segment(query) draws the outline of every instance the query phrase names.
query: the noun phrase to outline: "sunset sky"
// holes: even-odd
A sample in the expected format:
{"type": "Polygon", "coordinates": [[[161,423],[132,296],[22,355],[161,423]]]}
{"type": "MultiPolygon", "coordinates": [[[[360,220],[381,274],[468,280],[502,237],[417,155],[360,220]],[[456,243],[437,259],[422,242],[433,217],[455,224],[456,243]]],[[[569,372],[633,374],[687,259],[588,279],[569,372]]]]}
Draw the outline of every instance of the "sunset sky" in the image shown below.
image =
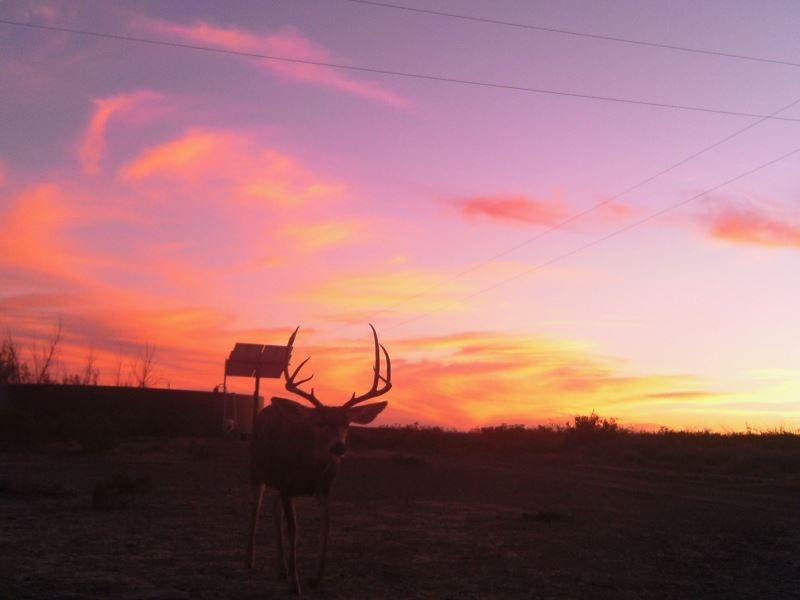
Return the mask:
{"type": "MultiPolygon", "coordinates": [[[[210,389],[222,381],[223,360],[236,341],[283,345],[298,324],[295,358],[313,357],[306,367],[323,402],[337,405],[371,385],[371,321],[392,357],[394,386],[380,424],[417,422],[463,428],[486,424],[559,422],[594,410],[630,426],[726,429],[800,427],[800,153],[800,103],[800,5],[791,1],[740,2],[395,0],[401,5],[550,28],[770,59],[761,61],[647,46],[388,8],[346,0],[275,0],[264,2],[0,2],[0,19],[240,52],[492,84],[480,85],[359,71],[0,24],[0,326],[30,357],[62,321],[57,374],[78,372],[92,347],[101,371],[100,383],[113,384],[120,366],[123,380],[146,343],[157,348],[157,383],[174,388],[210,389]],[[504,89],[497,84],[560,92],[556,94],[504,89]],[[661,107],[641,103],[680,105],[711,111],[661,107]]],[[[281,393],[281,381],[271,379],[262,388],[267,395],[281,393]]],[[[236,380],[233,389],[252,391],[252,381],[236,380]]]]}

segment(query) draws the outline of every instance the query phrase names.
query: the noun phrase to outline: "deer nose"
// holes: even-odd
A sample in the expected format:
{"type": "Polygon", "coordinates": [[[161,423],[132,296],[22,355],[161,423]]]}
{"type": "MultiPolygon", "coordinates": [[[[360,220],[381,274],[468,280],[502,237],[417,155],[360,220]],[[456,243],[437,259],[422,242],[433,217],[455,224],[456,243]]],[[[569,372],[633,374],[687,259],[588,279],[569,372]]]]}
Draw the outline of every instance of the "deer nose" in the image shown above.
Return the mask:
{"type": "Polygon", "coordinates": [[[331,446],[330,451],[335,455],[340,457],[345,454],[346,450],[345,444],[341,442],[336,442],[331,446]]]}

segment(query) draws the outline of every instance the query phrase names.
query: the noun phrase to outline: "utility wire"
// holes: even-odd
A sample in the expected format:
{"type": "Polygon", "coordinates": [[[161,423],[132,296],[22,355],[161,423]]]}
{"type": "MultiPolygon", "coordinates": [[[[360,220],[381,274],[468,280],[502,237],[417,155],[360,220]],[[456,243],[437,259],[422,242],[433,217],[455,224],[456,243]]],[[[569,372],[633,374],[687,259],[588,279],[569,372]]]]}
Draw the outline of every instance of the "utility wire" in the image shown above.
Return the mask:
{"type": "MultiPolygon", "coordinates": [[[[564,219],[548,227],[535,235],[449,276],[370,315],[367,319],[372,319],[395,309],[411,301],[426,295],[444,285],[482,268],[544,237],[550,233],[560,229],[635,190],[725,143],[766,121],[770,117],[765,117],[742,128],[711,144],[683,159],[645,178],[612,196],[564,219]]],[[[800,104],[799,98],[771,113],[771,117],[800,104]]]]}
{"type": "Polygon", "coordinates": [[[568,30],[563,29],[475,16],[400,5],[372,0],[344,0],[350,2],[377,7],[450,18],[529,30],[540,31],[578,37],[657,48],[743,60],[795,67],[800,67],[800,62],[724,52],[627,38],[568,30]]]}
{"type": "MultiPolygon", "coordinates": [[[[768,115],[720,110],[698,107],[574,93],[421,74],[263,54],[117,34],[0,19],[0,24],[53,31],[162,46],[190,49],[231,55],[373,73],[511,90],[659,107],[758,118],[759,120],[634,185],[622,192],[577,214],[522,242],[458,273],[373,315],[382,314],[510,253],[566,225],[689,161],[752,128],[766,120],[776,120],[800,122],[800,119],[776,116],[781,112],[797,104],[800,99],[768,115]]],[[[500,286],[631,229],[710,192],[796,153],[799,149],[700,194],[571,251],[464,297],[469,298],[500,286]]],[[[800,64],[665,45],[540,27],[409,8],[366,0],[348,0],[353,2],[468,19],[596,38],[689,51],[797,66],[800,64]]],[[[433,313],[426,313],[394,326],[411,322],[433,313]]]]}
{"type": "Polygon", "coordinates": [[[627,104],[742,117],[759,118],[768,118],[781,121],[800,122],[800,118],[772,116],[755,113],[717,109],[694,106],[571,92],[557,90],[450,77],[330,62],[309,60],[283,56],[233,50],[216,47],[147,38],[88,30],[46,25],[0,19],[0,24],[43,30],[54,31],[114,40],[194,50],[297,64],[303,64],[343,70],[465,85],[522,92],[627,104]]]}
{"type": "MultiPolygon", "coordinates": [[[[716,191],[730,184],[788,158],[800,152],[800,147],[793,150],[727,180],[695,195],[668,206],[629,224],[600,237],[594,239],[578,247],[535,265],[512,276],[461,297],[458,299],[468,299],[500,287],[578,253],[595,246],[644,224],[700,198],[716,191]]],[[[385,329],[391,329],[405,325],[440,312],[447,307],[440,307],[387,327],[385,329]]]]}

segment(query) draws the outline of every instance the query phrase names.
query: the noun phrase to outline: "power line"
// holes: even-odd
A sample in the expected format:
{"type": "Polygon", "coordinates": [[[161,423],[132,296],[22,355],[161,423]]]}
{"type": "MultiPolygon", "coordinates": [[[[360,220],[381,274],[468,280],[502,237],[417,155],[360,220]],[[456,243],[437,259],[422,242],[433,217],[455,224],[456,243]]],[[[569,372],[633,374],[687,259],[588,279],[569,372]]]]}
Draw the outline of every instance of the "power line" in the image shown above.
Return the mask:
{"type": "Polygon", "coordinates": [[[679,51],[721,57],[795,67],[800,67],[800,63],[786,60],[776,59],[697,48],[599,34],[591,33],[496,19],[400,5],[372,0],[345,0],[350,2],[377,7],[404,11],[496,25],[592,39],[679,51]]]}
{"type": "MultiPolygon", "coordinates": [[[[788,158],[800,152],[800,147],[793,150],[727,180],[715,186],[688,198],[668,206],[603,236],[594,239],[578,247],[535,265],[512,276],[461,297],[459,299],[468,299],[500,287],[585,250],[595,246],[644,224],[700,198],[716,191],[732,183],[788,158]]],[[[405,325],[442,311],[446,307],[440,307],[387,327],[384,329],[391,329],[405,325]]]]}
{"type": "MultiPolygon", "coordinates": [[[[527,92],[633,104],[665,108],[758,118],[759,120],[627,189],[620,193],[579,213],[524,241],[452,276],[376,314],[382,314],[397,306],[422,295],[516,250],[618,198],[731,139],[766,120],[800,122],[800,119],[776,116],[781,112],[800,102],[796,101],[768,115],[721,110],[698,107],[574,93],[513,85],[460,79],[367,67],[232,50],[222,48],[93,31],[0,19],[0,24],[54,31],[161,46],[173,47],[239,56],[388,75],[527,92]]],[[[469,298],[508,283],[522,276],[617,235],[697,198],[791,155],[795,151],[693,197],[578,248],[465,297],[469,298]]],[[[405,9],[410,8],[363,0],[349,0],[366,4],[405,9]]],[[[612,39],[607,37],[552,29],[556,32],[612,39]]],[[[401,324],[410,322],[432,313],[425,313],[401,324]]],[[[725,54],[698,50],[698,52],[713,54],[725,54]]],[[[440,12],[442,16],[460,16],[440,12]]],[[[729,55],[738,58],[756,58],[734,55],[729,55]]],[[[637,42],[620,38],[616,41],[637,42]]],[[[551,30],[532,26],[524,26],[529,28],[551,30]]],[[[659,45],[641,41],[643,45],[659,45]]],[[[690,50],[682,47],[673,47],[679,50],[690,50]]],[[[511,23],[499,22],[498,24],[514,25],[511,23]]],[[[426,12],[420,8],[417,12],[426,12]]]]}
{"type": "MultiPolygon", "coordinates": [[[[374,313],[367,318],[370,319],[392,311],[396,308],[425,295],[453,281],[482,268],[544,237],[550,233],[560,229],[635,190],[725,143],[766,121],[770,117],[765,117],[738,130],[671,165],[641,180],[622,191],[575,214],[516,244],[437,282],[374,313]]],[[[800,104],[800,97],[775,111],[769,116],[773,116],[800,104]]]]}
{"type": "Polygon", "coordinates": [[[733,116],[796,122],[800,122],[800,118],[783,117],[694,106],[572,92],[524,86],[442,76],[322,61],[318,61],[251,52],[232,50],[216,47],[147,38],[56,26],[28,23],[4,19],[0,19],[0,24],[66,33],[167,47],[180,48],[289,63],[311,65],[350,71],[440,82],[513,91],[635,105],[733,116]]]}

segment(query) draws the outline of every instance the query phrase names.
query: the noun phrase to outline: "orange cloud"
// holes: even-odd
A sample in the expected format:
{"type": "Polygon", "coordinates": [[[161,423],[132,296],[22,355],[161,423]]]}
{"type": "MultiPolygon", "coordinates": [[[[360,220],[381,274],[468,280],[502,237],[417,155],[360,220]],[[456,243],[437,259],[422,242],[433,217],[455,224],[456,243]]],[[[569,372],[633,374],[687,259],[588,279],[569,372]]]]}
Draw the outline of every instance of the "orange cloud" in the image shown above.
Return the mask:
{"type": "Polygon", "coordinates": [[[99,170],[99,163],[105,151],[106,145],[106,132],[108,124],[111,118],[130,111],[144,103],[160,98],[160,95],[149,91],[141,91],[133,93],[106,98],[93,99],[94,109],[90,121],[79,148],[79,156],[84,172],[95,175],[99,170]]]}
{"type": "MultiPolygon", "coordinates": [[[[151,19],[137,19],[132,26],[162,33],[196,44],[209,45],[234,51],[277,56],[322,63],[337,62],[335,58],[328,50],[305,37],[292,27],[277,32],[261,35],[237,28],[216,26],[203,22],[186,25],[151,19]]],[[[408,107],[408,101],[376,84],[355,79],[334,68],[310,64],[283,62],[276,60],[264,60],[260,62],[271,71],[292,80],[330,88],[371,100],[379,101],[397,107],[408,107]]]]}
{"type": "MultiPolygon", "coordinates": [[[[530,335],[493,332],[459,332],[447,335],[393,338],[378,325],[378,331],[392,358],[394,387],[388,398],[390,405],[383,422],[418,422],[466,428],[485,424],[505,422],[533,424],[564,421],[577,414],[598,413],[619,418],[628,423],[654,423],[675,425],[686,412],[713,412],[722,395],[707,389],[691,376],[676,374],[630,374],[621,361],[597,353],[581,342],[530,335]]],[[[64,316],[63,351],[59,357],[64,372],[79,372],[90,347],[94,348],[102,382],[113,384],[120,368],[123,381],[129,378],[130,366],[145,342],[158,349],[157,377],[162,385],[208,390],[220,382],[223,360],[236,341],[284,344],[292,328],[236,329],[232,315],[204,305],[181,305],[166,300],[144,309],[143,296],[120,294],[105,297],[102,307],[79,296],[38,294],[0,300],[0,326],[9,327],[29,346],[51,334],[55,308],[64,316]]],[[[342,404],[352,393],[369,389],[372,376],[372,338],[365,324],[352,338],[321,338],[325,332],[303,327],[295,348],[295,363],[310,355],[312,359],[303,371],[315,375],[314,383],[319,398],[330,404],[342,404]]],[[[283,393],[281,381],[262,381],[263,394],[283,393]]],[[[252,389],[252,380],[230,381],[238,390],[252,389]]]]}
{"type": "Polygon", "coordinates": [[[551,225],[559,222],[570,216],[560,200],[542,200],[521,195],[495,195],[483,196],[479,195],[453,201],[453,203],[463,215],[470,217],[483,217],[498,221],[524,223],[532,223],[544,225],[551,225]]]}
{"type": "Polygon", "coordinates": [[[244,144],[244,137],[233,133],[192,130],[184,136],[175,140],[161,144],[145,151],[121,169],[120,174],[124,180],[140,180],[160,176],[191,180],[213,176],[217,157],[225,156],[232,150],[244,144]]]}
{"type": "MultiPolygon", "coordinates": [[[[150,225],[150,221],[113,205],[113,197],[92,198],[89,194],[68,189],[52,184],[41,184],[27,189],[14,198],[8,209],[0,215],[0,275],[7,281],[6,292],[11,292],[20,287],[31,292],[49,292],[55,289],[88,297],[101,298],[105,301],[119,289],[112,281],[119,281],[121,272],[136,280],[182,282],[191,277],[200,281],[199,269],[192,270],[191,265],[178,265],[162,252],[151,257],[146,250],[123,244],[114,247],[101,249],[91,243],[91,232],[105,232],[112,226],[133,229],[150,225]]],[[[124,292],[130,296],[131,290],[123,283],[124,292]]],[[[207,266],[201,275],[208,276],[207,266]]]]}
{"type": "Polygon", "coordinates": [[[80,221],[83,213],[70,205],[55,185],[39,185],[25,192],[15,199],[9,210],[0,216],[0,265],[55,277],[69,281],[80,279],[80,267],[86,258],[64,237],[64,230],[80,221]]]}
{"type": "MultiPolygon", "coordinates": [[[[202,186],[203,190],[217,190],[221,185],[226,198],[232,195],[234,199],[267,201],[279,205],[297,205],[313,200],[334,197],[342,191],[343,185],[337,182],[321,180],[294,158],[273,149],[261,147],[247,136],[234,131],[192,129],[180,137],[145,150],[119,171],[120,177],[130,183],[148,182],[181,183],[192,186],[202,186]]],[[[176,190],[173,184],[169,190],[176,190]]]]}
{"type": "MultiPolygon", "coordinates": [[[[674,415],[659,411],[661,404],[672,402],[698,407],[721,396],[706,389],[692,377],[678,374],[640,375],[626,373],[620,361],[594,353],[586,345],[567,340],[491,332],[461,332],[449,335],[408,338],[390,338],[378,326],[378,331],[392,358],[394,388],[387,398],[390,404],[385,418],[387,422],[420,422],[462,427],[504,422],[533,424],[564,421],[575,415],[597,411],[601,414],[622,418],[626,422],[673,422],[674,415]]],[[[368,389],[371,379],[371,337],[365,325],[363,334],[353,339],[319,341],[314,333],[303,330],[296,343],[295,358],[298,362],[309,355],[313,358],[304,370],[315,375],[315,384],[319,397],[328,403],[342,403],[352,392],[368,389]]]]}
{"type": "Polygon", "coordinates": [[[777,248],[800,248],[800,211],[796,210],[782,218],[778,217],[778,208],[774,206],[740,202],[735,204],[718,201],[707,214],[698,217],[699,221],[712,237],[732,243],[755,245],[777,248]]]}
{"type": "Polygon", "coordinates": [[[572,341],[521,335],[493,333],[463,333],[455,335],[402,340],[392,346],[406,352],[428,352],[404,366],[400,371],[398,388],[407,387],[400,395],[410,394],[404,402],[412,404],[411,394],[427,401],[414,403],[423,406],[434,405],[436,412],[453,415],[464,427],[486,423],[509,422],[538,423],[595,411],[638,422],[652,415],[655,394],[681,395],[706,393],[692,377],[681,375],[639,375],[626,373],[619,361],[592,352],[585,345],[572,341]]]}
{"type": "Polygon", "coordinates": [[[331,220],[315,223],[290,224],[282,227],[278,233],[280,237],[285,237],[287,242],[303,252],[312,253],[325,249],[342,245],[352,241],[364,241],[367,237],[365,230],[365,224],[356,219],[331,219],[331,220]]]}
{"type": "MultiPolygon", "coordinates": [[[[104,294],[102,305],[98,305],[94,293],[87,292],[82,295],[34,294],[14,296],[0,300],[4,312],[0,317],[0,326],[11,333],[24,351],[23,357],[27,358],[32,350],[49,337],[56,322],[62,321],[62,340],[59,347],[57,374],[78,372],[85,361],[88,350],[93,349],[101,373],[100,383],[114,384],[119,369],[122,381],[130,380],[131,367],[144,346],[149,345],[157,349],[157,368],[160,385],[170,384],[190,388],[209,388],[215,385],[225,354],[233,344],[234,335],[225,331],[231,317],[215,309],[174,305],[143,309],[145,298],[135,293],[124,295],[104,294]]],[[[147,304],[155,304],[153,298],[147,298],[147,304]]]]}
{"type": "Polygon", "coordinates": [[[406,268],[401,270],[393,269],[350,274],[340,273],[293,293],[295,298],[308,302],[322,312],[324,317],[343,322],[362,321],[367,316],[378,311],[383,311],[392,306],[399,305],[390,312],[415,313],[432,307],[454,309],[462,306],[461,302],[449,297],[455,292],[463,290],[459,281],[439,286],[441,275],[433,271],[406,268]],[[419,297],[416,301],[408,301],[413,291],[429,289],[437,284],[436,290],[419,297]]]}

